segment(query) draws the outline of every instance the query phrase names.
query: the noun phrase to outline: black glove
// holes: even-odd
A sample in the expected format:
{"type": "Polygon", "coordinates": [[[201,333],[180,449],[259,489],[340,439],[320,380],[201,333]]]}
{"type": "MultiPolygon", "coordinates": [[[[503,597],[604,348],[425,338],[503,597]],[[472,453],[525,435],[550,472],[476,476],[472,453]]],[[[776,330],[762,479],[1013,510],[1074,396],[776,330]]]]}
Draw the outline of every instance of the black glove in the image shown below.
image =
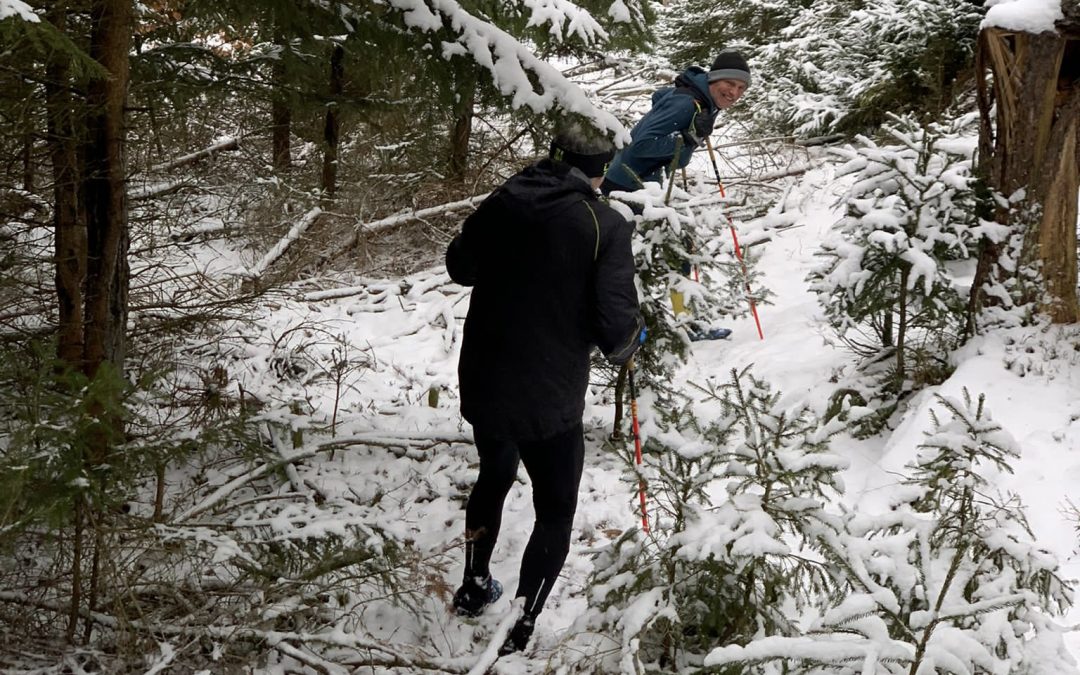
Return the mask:
{"type": "Polygon", "coordinates": [[[704,142],[711,134],[713,129],[712,124],[712,119],[707,115],[697,111],[689,127],[685,129],[681,132],[685,144],[692,148],[696,148],[704,142]]]}

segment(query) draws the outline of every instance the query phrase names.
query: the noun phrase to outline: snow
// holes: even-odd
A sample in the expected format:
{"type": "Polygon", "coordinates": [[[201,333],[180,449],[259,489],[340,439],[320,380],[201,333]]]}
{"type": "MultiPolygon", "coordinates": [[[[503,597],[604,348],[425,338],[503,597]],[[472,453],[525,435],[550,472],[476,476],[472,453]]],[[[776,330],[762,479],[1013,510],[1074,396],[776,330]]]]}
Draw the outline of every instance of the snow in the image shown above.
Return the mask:
{"type": "Polygon", "coordinates": [[[246,273],[250,277],[257,278],[261,276],[271,264],[284,254],[288,247],[302,236],[322,212],[322,208],[316,207],[309,211],[292,226],[286,236],[277,242],[274,247],[260,258],[246,273]]]}
{"type": "Polygon", "coordinates": [[[0,20],[14,16],[28,22],[40,22],[40,17],[33,11],[32,7],[21,0],[0,0],[0,20]]]}
{"type": "Polygon", "coordinates": [[[523,0],[524,4],[532,11],[527,26],[541,26],[550,22],[550,35],[560,42],[571,35],[576,35],[587,44],[608,39],[607,33],[591,15],[576,5],[566,0],[523,0]]]}
{"type": "Polygon", "coordinates": [[[1062,2],[1067,0],[986,0],[987,12],[981,24],[981,28],[997,28],[1005,30],[1026,32],[1036,34],[1042,32],[1055,31],[1055,22],[1063,19],[1062,2]]]}
{"type": "Polygon", "coordinates": [[[615,22],[624,23],[628,23],[632,21],[632,16],[630,10],[622,0],[615,0],[608,9],[608,14],[615,22]]]}
{"type": "MultiPolygon", "coordinates": [[[[300,404],[304,415],[265,420],[310,434],[299,449],[275,435],[277,456],[290,462],[287,479],[316,487],[327,501],[316,514],[309,503],[268,500],[230,518],[228,537],[199,524],[241,488],[278,471],[272,462],[210,474],[199,499],[174,518],[177,527],[159,526],[162,538],[191,536],[208,546],[212,562],[252,561],[241,532],[260,527],[278,542],[317,540],[330,534],[379,547],[375,530],[415,548],[429,578],[416,615],[383,601],[341,609],[333,630],[318,636],[325,644],[355,645],[358,633],[399,654],[420,646],[460,671],[484,672],[517,610],[511,601],[533,516],[529,482],[523,470],[510,491],[492,569],[507,595],[474,622],[450,615],[445,591],[460,581],[464,499],[477,471],[470,429],[458,414],[456,363],[470,291],[451,282],[443,267],[436,267],[402,278],[372,279],[346,273],[292,286],[224,336],[213,355],[229,368],[230,381],[272,408],[282,399],[300,404]],[[354,368],[344,371],[339,392],[331,384],[333,367],[346,352],[354,368]],[[333,429],[330,411],[341,411],[333,429]]],[[[958,402],[966,391],[985,394],[1003,445],[1017,450],[1012,473],[991,470],[988,491],[1019,494],[1042,551],[1019,546],[1008,527],[993,531],[993,542],[1045,570],[1062,561],[1066,578],[1080,574],[1075,523],[1066,510],[1080,474],[1080,327],[1003,328],[975,338],[952,357],[956,370],[946,381],[915,394],[890,431],[867,440],[835,435],[828,454],[777,457],[789,469],[817,466],[841,471],[854,533],[902,522],[912,529],[865,543],[858,556],[868,592],[852,595],[819,618],[820,624],[852,628],[851,636],[819,639],[764,638],[747,647],[717,644],[703,665],[717,665],[748,656],[849,659],[855,672],[871,673],[876,660],[911,658],[910,644],[889,638],[879,617],[865,616],[875,607],[897,608],[902,598],[871,580],[870,574],[897,579],[904,588],[919,582],[904,557],[920,526],[897,508],[919,496],[901,482],[933,427],[930,411],[942,412],[935,393],[958,402]]],[[[819,414],[827,406],[833,377],[853,360],[830,331],[806,276],[819,265],[816,254],[843,215],[852,178],[838,176],[835,166],[815,161],[783,188],[783,206],[759,221],[737,223],[742,241],[755,242],[764,284],[775,294],[774,304],[758,308],[766,338],[759,340],[752,316],[733,319],[731,340],[696,343],[671,384],[689,390],[746,366],[784,395],[784,404],[806,403],[819,414]]],[[[586,460],[570,555],[539,623],[531,654],[500,658],[493,671],[504,675],[545,672],[546,660],[558,648],[606,650],[632,647],[640,630],[661,618],[676,618],[661,587],[642,593],[613,620],[619,635],[591,636],[577,624],[596,600],[633,581],[623,576],[589,587],[598,552],[638,524],[637,491],[608,440],[612,411],[606,392],[592,389],[586,407],[586,460]]],[[[390,0],[416,31],[453,27],[456,41],[442,43],[445,57],[470,54],[492,71],[498,86],[518,104],[545,110],[557,103],[625,133],[616,119],[511,38],[465,12],[453,0],[390,0]],[[525,71],[537,74],[545,91],[535,92],[525,71]]],[[[776,523],[761,510],[759,495],[747,492],[716,505],[677,540],[682,558],[705,558],[729,547],[740,555],[782,555],[792,550],[776,523]]],[[[318,216],[317,208],[296,221],[282,240],[249,267],[217,241],[194,247],[190,266],[218,276],[244,268],[261,274],[318,216]]],[[[946,627],[927,644],[933,668],[964,672],[964,660],[989,663],[981,643],[946,627]]],[[[550,25],[553,36],[603,37],[566,0],[532,0],[531,22],[550,25]]],[[[1064,639],[1080,654],[1080,635],[1040,633],[1029,666],[1031,673],[1074,673],[1074,665],[1052,658],[1055,640],[1064,639]]],[[[881,230],[874,241],[889,250],[904,250],[916,270],[908,283],[930,283],[934,263],[902,233],[881,230]]],[[[709,251],[728,262],[732,256],[723,209],[738,199],[694,201],[703,219],[721,226],[709,251]]],[[[687,220],[663,206],[663,186],[652,184],[635,195],[649,212],[662,214],[677,231],[687,220]]],[[[1019,599],[995,588],[963,606],[950,596],[941,611],[988,609],[1019,599]]],[[[660,436],[655,399],[646,391],[639,396],[644,438],[660,436]]],[[[166,671],[177,649],[161,641],[149,671],[166,671]]],[[[704,447],[670,439],[684,459],[700,458],[704,447]]],[[[881,227],[899,222],[893,211],[879,208],[867,216],[881,227]]],[[[641,672],[634,647],[622,652],[622,672],[641,672]]],[[[689,175],[712,182],[709,163],[696,156],[689,175]]],[[[849,278],[862,249],[853,248],[837,274],[849,278]]],[[[963,439],[945,425],[934,440],[951,447],[963,439]]],[[[423,213],[393,215],[365,226],[376,229],[423,213]]],[[[0,0],[0,16],[26,6],[18,0],[0,0]]],[[[949,150],[970,156],[971,141],[954,141],[949,150]]],[[[814,501],[797,494],[787,508],[810,508],[814,501]]],[[[630,11],[618,0],[609,9],[615,19],[630,11]]],[[[266,610],[279,613],[297,598],[286,598],[266,610]]],[[[1045,4],[1018,0],[991,9],[1045,4]]],[[[265,672],[288,672],[271,664],[265,672]]],[[[1080,620],[1076,610],[1064,622],[1080,620]]]]}
{"type": "MultiPolygon", "coordinates": [[[[949,380],[918,395],[891,434],[865,441],[835,437],[831,451],[845,460],[846,501],[860,513],[881,514],[912,497],[898,481],[929,429],[934,392],[958,399],[964,389],[986,393],[994,418],[1022,449],[1013,474],[994,474],[994,487],[1019,493],[1028,505],[1028,518],[1047,551],[1043,565],[1057,557],[1075,574],[1073,525],[1061,512],[1080,471],[1080,355],[1065,346],[1080,339],[1067,328],[1006,330],[978,337],[956,356],[958,368],[949,380]]],[[[307,292],[303,299],[326,322],[340,321],[353,344],[372,346],[381,365],[366,376],[363,405],[396,412],[382,423],[392,425],[365,437],[351,432],[338,440],[343,443],[410,434],[417,437],[449,435],[453,449],[438,462],[416,455],[422,474],[409,479],[402,468],[365,476],[367,462],[348,468],[349,481],[358,494],[372,494],[378,483],[402,484],[418,479],[426,502],[408,508],[413,515],[380,524],[423,547],[442,547],[461,535],[460,503],[431,497],[465,490],[473,474],[467,428],[457,416],[454,372],[461,319],[467,306],[468,291],[450,284],[441,268],[403,280],[364,280],[341,289],[307,292]],[[437,409],[419,408],[419,397],[434,385],[445,394],[437,409]],[[365,288],[365,297],[349,295],[365,288]]],[[[790,398],[823,407],[828,388],[821,385],[851,357],[830,343],[816,299],[805,282],[819,244],[841,215],[836,198],[848,189],[827,167],[808,172],[790,192],[802,227],[775,232],[762,249],[766,285],[776,293],[776,305],[760,308],[767,339],[759,341],[750,316],[729,322],[735,333],[729,341],[696,344],[678,382],[703,382],[746,364],[790,398]]],[[[608,404],[592,396],[586,412],[588,452],[573,545],[562,577],[538,623],[535,651],[542,656],[564,638],[584,609],[585,582],[594,562],[588,553],[611,535],[635,526],[634,488],[619,479],[618,469],[599,447],[611,414],[608,404]]],[[[686,532],[683,554],[705,556],[719,543],[711,532],[732,532],[736,538],[729,542],[746,554],[783,553],[787,545],[773,536],[774,525],[752,509],[754,497],[745,494],[712,514],[727,525],[686,532]]],[[[532,516],[528,485],[518,482],[512,489],[492,569],[511,595],[532,516]]],[[[820,655],[866,657],[866,644],[849,641],[764,641],[747,648],[721,645],[709,655],[707,666],[758,652],[812,658],[820,655]]],[[[939,631],[929,645],[938,668],[955,667],[964,658],[983,661],[982,647],[959,632],[939,631]]],[[[619,618],[625,642],[664,610],[665,601],[657,591],[644,594],[619,618]]],[[[875,573],[907,574],[891,562],[910,542],[902,538],[876,542],[875,573]]],[[[452,656],[476,651],[462,627],[440,618],[452,656]]],[[[883,588],[870,597],[854,598],[830,617],[835,619],[875,603],[891,605],[897,601],[883,588]]],[[[510,600],[501,600],[479,622],[486,641],[506,618],[510,600]]],[[[873,642],[878,656],[910,657],[905,644],[882,638],[873,642]]],[[[526,672],[526,656],[500,659],[500,673],[526,672]]],[[[641,396],[643,435],[658,433],[651,423],[650,397],[641,396]]],[[[309,309],[296,316],[278,313],[276,325],[296,325],[315,316],[309,309]]],[[[454,586],[462,569],[457,562],[445,581],[454,586]]],[[[858,623],[861,634],[874,633],[873,621],[858,623]]],[[[349,522],[361,522],[362,514],[338,516],[349,522]]],[[[325,464],[331,473],[350,465],[325,464]]],[[[687,445],[684,452],[693,457],[700,449],[687,445]]]]}
{"type": "MultiPolygon", "coordinates": [[[[599,129],[611,133],[614,141],[620,147],[630,140],[629,132],[613,114],[597,106],[581,88],[571,82],[550,64],[536,56],[529,48],[494,24],[472,15],[454,0],[431,0],[430,5],[422,0],[388,0],[390,5],[402,11],[406,26],[424,32],[434,32],[446,27],[455,35],[455,41],[441,43],[444,59],[469,54],[477,64],[490,72],[499,91],[509,98],[513,108],[528,106],[534,113],[543,113],[555,107],[588,118],[599,129]],[[534,88],[530,75],[539,80],[540,92],[534,88]]],[[[530,0],[526,3],[531,10],[529,26],[549,24],[552,36],[559,41],[573,34],[588,45],[607,40],[607,34],[588,12],[567,0],[530,0]]]]}

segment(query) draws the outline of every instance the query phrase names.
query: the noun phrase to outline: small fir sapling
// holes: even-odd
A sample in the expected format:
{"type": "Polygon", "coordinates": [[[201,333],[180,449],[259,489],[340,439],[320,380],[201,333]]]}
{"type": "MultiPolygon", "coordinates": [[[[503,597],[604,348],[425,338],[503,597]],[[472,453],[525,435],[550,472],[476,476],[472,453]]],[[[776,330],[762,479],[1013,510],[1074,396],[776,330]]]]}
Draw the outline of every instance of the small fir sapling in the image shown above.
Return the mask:
{"type": "Polygon", "coordinates": [[[823,261],[808,275],[812,290],[818,295],[828,321],[842,342],[862,359],[852,374],[844,379],[835,397],[833,415],[841,412],[849,404],[877,409],[859,421],[861,433],[874,433],[885,424],[901,399],[920,385],[941,381],[950,372],[946,356],[960,341],[966,322],[966,299],[952,276],[952,266],[972,258],[976,207],[971,170],[972,145],[964,130],[967,120],[923,127],[908,118],[895,118],[886,131],[894,144],[882,145],[862,136],[859,147],[837,151],[847,160],[837,173],[855,177],[846,197],[847,214],[837,224],[818,252],[823,261]]]}
{"type": "Polygon", "coordinates": [[[707,392],[721,410],[709,425],[703,425],[688,408],[666,412],[659,421],[660,430],[645,444],[652,532],[630,531],[599,556],[589,598],[598,611],[584,620],[588,627],[618,636],[618,653],[607,657],[624,672],[641,672],[658,668],[667,670],[698,666],[709,649],[718,644],[747,642],[760,633],[791,634],[796,630],[792,617],[832,584],[818,556],[800,549],[819,528],[837,526],[825,510],[826,496],[843,491],[837,472],[847,464],[827,451],[827,439],[840,423],[822,429],[805,406],[783,407],[779,395],[746,371],[732,371],[730,381],[707,392]]]}
{"type": "Polygon", "coordinates": [[[1010,472],[1009,461],[1019,456],[1014,440],[989,415],[982,396],[974,404],[965,389],[962,400],[937,395],[936,401],[950,414],[944,422],[931,412],[933,424],[890,511],[880,514],[850,513],[841,532],[823,530],[815,545],[823,552],[836,580],[846,586],[846,593],[820,607],[820,618],[800,636],[763,636],[746,645],[719,647],[704,660],[707,666],[771,664],[775,672],[844,675],[859,673],[917,675],[937,672],[1003,674],[1078,673],[1062,642],[1063,629],[1054,622],[1071,604],[1071,586],[1060,578],[1053,556],[1037,546],[1016,498],[1001,501],[988,494],[990,472],[1010,472]]]}

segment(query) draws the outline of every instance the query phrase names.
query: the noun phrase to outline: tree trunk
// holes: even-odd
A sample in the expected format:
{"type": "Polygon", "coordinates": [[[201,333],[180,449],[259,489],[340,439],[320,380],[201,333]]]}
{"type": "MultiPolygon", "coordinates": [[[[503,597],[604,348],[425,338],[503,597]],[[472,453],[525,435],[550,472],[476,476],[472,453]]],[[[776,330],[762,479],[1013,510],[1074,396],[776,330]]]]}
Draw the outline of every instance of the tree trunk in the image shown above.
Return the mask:
{"type": "Polygon", "coordinates": [[[273,164],[275,171],[283,172],[288,170],[291,165],[290,137],[291,133],[291,112],[287,92],[287,71],[284,60],[285,52],[288,48],[287,40],[279,39],[277,43],[279,49],[277,58],[274,62],[271,75],[272,83],[271,119],[273,164]]]}
{"type": "Polygon", "coordinates": [[[109,77],[92,79],[87,86],[87,137],[83,149],[84,175],[82,195],[87,221],[87,256],[84,361],[83,370],[92,377],[103,363],[110,362],[119,372],[123,370],[129,272],[127,259],[128,243],[128,220],[125,175],[125,134],[124,115],[129,73],[128,54],[133,23],[133,6],[130,0],[94,0],[91,9],[92,22],[90,55],[109,73],[109,77]]]}
{"type": "MultiPolygon", "coordinates": [[[[82,368],[84,347],[83,283],[86,272],[86,249],[87,237],[85,223],[81,217],[78,195],[79,175],[76,138],[74,126],[74,101],[70,93],[70,62],[61,52],[53,51],[47,64],[45,93],[47,124],[46,143],[51,161],[54,203],[53,224],[54,229],[55,273],[59,320],[57,358],[75,368],[82,368]]],[[[62,32],[66,32],[66,11],[59,2],[48,14],[48,20],[62,32]]]]}
{"type": "Polygon", "coordinates": [[[21,158],[22,160],[22,183],[23,189],[27,192],[33,192],[34,188],[33,144],[34,137],[32,131],[28,131],[24,133],[21,158]]]}
{"type": "Polygon", "coordinates": [[[901,386],[906,378],[906,361],[905,357],[906,345],[906,337],[908,322],[907,302],[909,293],[908,284],[910,277],[910,267],[904,267],[901,272],[900,277],[898,304],[898,314],[896,344],[896,365],[897,383],[901,386]]]}
{"type": "Polygon", "coordinates": [[[336,191],[338,164],[338,154],[340,130],[339,109],[339,100],[343,91],[344,71],[344,48],[340,45],[336,45],[333,50],[330,62],[329,91],[330,95],[326,111],[324,131],[324,154],[322,172],[322,193],[328,199],[333,199],[336,191]]]}
{"type": "Polygon", "coordinates": [[[475,83],[470,81],[459,89],[460,100],[451,134],[448,167],[448,175],[451,180],[461,181],[465,178],[468,167],[469,148],[475,101],[475,83]]]}
{"type": "MultiPolygon", "coordinates": [[[[976,63],[982,124],[980,139],[981,170],[991,188],[1015,202],[1011,210],[998,208],[994,218],[1000,223],[1017,222],[1025,234],[1020,264],[1039,266],[1042,276],[1042,296],[1022,299],[1036,301],[1055,323],[1074,323],[1078,318],[1076,233],[1077,193],[1080,188],[1080,86],[1077,82],[1078,41],[1058,32],[1014,33],[990,27],[980,34],[976,63]],[[993,73],[992,84],[987,84],[986,69],[993,73]]],[[[997,247],[984,245],[975,279],[985,279],[997,258],[997,247]]],[[[974,286],[972,308],[977,311],[982,303],[980,286],[974,286]]]]}
{"type": "MultiPolygon", "coordinates": [[[[80,196],[86,223],[86,256],[82,371],[90,378],[121,377],[124,369],[129,273],[127,256],[129,243],[125,164],[125,108],[129,78],[129,54],[134,15],[133,0],[93,0],[90,6],[90,55],[108,75],[90,79],[86,85],[85,139],[82,145],[82,178],[80,196]]],[[[107,564],[105,541],[107,514],[104,500],[108,492],[108,473],[100,469],[109,462],[114,445],[123,435],[123,419],[118,413],[122,391],[112,384],[96,386],[98,396],[87,409],[96,420],[84,437],[86,452],[83,458],[86,473],[96,485],[88,494],[82,521],[91,528],[90,575],[84,609],[95,611],[103,588],[102,565],[107,564]]],[[[83,640],[88,640],[92,631],[88,617],[83,640]]],[[[71,602],[76,606],[83,603],[75,595],[71,602]]]]}

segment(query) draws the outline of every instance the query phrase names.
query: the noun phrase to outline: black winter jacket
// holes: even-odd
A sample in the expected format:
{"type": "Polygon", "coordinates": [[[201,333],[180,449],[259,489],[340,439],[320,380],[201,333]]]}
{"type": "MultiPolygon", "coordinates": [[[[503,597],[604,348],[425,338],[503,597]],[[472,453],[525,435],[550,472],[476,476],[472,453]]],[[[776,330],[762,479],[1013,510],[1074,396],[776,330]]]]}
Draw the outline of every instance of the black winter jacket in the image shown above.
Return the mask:
{"type": "Polygon", "coordinates": [[[584,174],[567,164],[544,159],[513,176],[469,216],[447,250],[447,272],[456,283],[474,286],[465,325],[459,365],[461,408],[464,418],[489,436],[519,440],[539,440],[562,432],[582,421],[591,349],[596,344],[613,363],[622,364],[635,353],[642,324],[637,298],[631,244],[632,224],[599,200],[584,174]]]}

